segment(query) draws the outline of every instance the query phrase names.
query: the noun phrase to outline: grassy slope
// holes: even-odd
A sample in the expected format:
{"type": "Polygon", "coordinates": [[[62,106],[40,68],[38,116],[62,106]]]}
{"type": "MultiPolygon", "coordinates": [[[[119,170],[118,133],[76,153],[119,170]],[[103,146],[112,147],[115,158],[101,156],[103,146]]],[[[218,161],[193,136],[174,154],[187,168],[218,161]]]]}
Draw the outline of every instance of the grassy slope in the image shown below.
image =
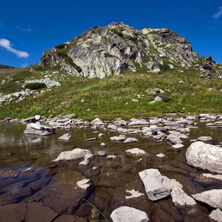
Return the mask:
{"type": "MultiPolygon", "coordinates": [[[[184,70],[184,73],[168,70],[162,75],[158,75],[143,73],[141,69],[139,73],[135,73],[129,72],[123,75],[109,77],[101,80],[97,79],[86,79],[75,77],[66,77],[62,79],[61,73],[57,74],[57,79],[60,79],[62,86],[53,88],[45,93],[37,95],[35,98],[29,97],[19,103],[13,102],[0,107],[0,120],[5,117],[20,118],[31,116],[38,114],[46,116],[72,113],[76,113],[78,118],[88,119],[89,120],[98,117],[102,119],[110,119],[118,117],[126,118],[137,117],[163,116],[169,113],[175,112],[179,115],[203,113],[221,113],[222,106],[221,80],[215,79],[201,79],[198,72],[194,70],[184,70]],[[169,91],[159,95],[164,98],[164,102],[157,102],[153,104],[148,104],[148,101],[152,101],[156,95],[148,95],[146,91],[149,88],[171,89],[169,91]],[[215,92],[209,92],[208,88],[214,88],[215,92]],[[132,102],[132,99],[138,99],[138,102],[132,102]],[[179,83],[182,79],[185,83],[179,83]],[[141,96],[139,99],[138,94],[141,96]]],[[[41,76],[38,71],[31,73],[36,77],[41,76]]],[[[4,74],[2,76],[10,73],[4,74]]]]}

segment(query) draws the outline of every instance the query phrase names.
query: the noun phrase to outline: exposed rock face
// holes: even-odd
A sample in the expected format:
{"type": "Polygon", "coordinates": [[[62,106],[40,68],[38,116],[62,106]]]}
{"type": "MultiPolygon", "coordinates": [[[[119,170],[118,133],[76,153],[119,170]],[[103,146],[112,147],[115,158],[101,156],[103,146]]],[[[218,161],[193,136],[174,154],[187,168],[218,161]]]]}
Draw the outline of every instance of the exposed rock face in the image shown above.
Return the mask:
{"type": "Polygon", "coordinates": [[[121,22],[119,23],[112,23],[105,27],[95,27],[86,31],[81,35],[66,43],[59,45],[52,49],[44,52],[44,54],[41,58],[41,64],[51,66],[53,67],[59,64],[62,70],[64,70],[73,75],[91,78],[97,77],[101,78],[112,75],[118,75],[126,69],[129,68],[135,72],[139,65],[146,70],[155,73],[160,73],[161,65],[177,64],[183,67],[191,67],[193,63],[199,59],[198,53],[193,52],[191,44],[186,39],[174,32],[168,29],[152,29],[146,28],[140,31],[121,22]]]}
{"type": "Polygon", "coordinates": [[[113,222],[148,222],[149,220],[149,219],[146,213],[137,209],[130,207],[126,206],[122,206],[114,210],[111,215],[111,220],[112,218],[113,222]]]}
{"type": "Polygon", "coordinates": [[[222,149],[219,147],[201,142],[198,141],[191,144],[189,148],[187,150],[186,155],[187,163],[192,166],[201,168],[202,169],[206,169],[213,172],[222,173],[222,152],[221,154],[222,149]]]}

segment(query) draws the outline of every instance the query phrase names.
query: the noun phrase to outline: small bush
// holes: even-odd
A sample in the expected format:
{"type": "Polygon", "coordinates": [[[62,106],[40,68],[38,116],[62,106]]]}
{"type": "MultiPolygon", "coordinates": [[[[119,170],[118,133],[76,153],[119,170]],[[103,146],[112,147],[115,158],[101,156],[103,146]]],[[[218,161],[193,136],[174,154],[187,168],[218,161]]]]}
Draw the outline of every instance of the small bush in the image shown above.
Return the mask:
{"type": "Polygon", "coordinates": [[[61,44],[59,45],[58,45],[54,48],[59,49],[64,49],[66,45],[67,44],[61,44]]]}
{"type": "Polygon", "coordinates": [[[30,83],[26,85],[25,88],[32,90],[43,89],[41,88],[46,88],[46,84],[44,83],[30,83]]]}

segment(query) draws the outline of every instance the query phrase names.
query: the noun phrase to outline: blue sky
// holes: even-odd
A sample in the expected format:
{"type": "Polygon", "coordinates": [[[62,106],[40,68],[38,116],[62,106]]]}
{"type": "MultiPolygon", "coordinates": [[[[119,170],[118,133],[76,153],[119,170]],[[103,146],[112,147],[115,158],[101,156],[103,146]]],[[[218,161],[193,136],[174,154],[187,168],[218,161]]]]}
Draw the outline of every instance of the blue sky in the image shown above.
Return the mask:
{"type": "Polygon", "coordinates": [[[9,0],[5,1],[1,1],[0,24],[0,63],[17,67],[24,67],[38,63],[43,52],[57,45],[70,40],[84,32],[86,30],[95,26],[105,26],[113,22],[123,22],[138,29],[147,27],[152,28],[162,28],[167,27],[188,39],[193,44],[193,50],[197,52],[201,56],[211,55],[216,62],[222,63],[222,0],[189,0],[185,1],[179,0],[139,0],[135,1],[117,0],[107,1],[103,0],[86,0],[82,1],[70,0],[28,0],[9,0]]]}

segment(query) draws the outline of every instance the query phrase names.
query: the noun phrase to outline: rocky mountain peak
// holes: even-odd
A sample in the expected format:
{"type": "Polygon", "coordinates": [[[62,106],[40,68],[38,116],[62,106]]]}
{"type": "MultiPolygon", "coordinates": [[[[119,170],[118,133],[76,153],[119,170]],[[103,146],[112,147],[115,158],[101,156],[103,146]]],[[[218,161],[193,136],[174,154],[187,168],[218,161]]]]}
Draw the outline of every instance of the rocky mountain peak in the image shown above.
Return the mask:
{"type": "Polygon", "coordinates": [[[57,46],[50,50],[44,52],[44,54],[41,58],[41,64],[53,67],[59,65],[61,69],[73,75],[91,78],[103,78],[106,76],[117,75],[127,69],[134,71],[141,69],[146,72],[161,73],[161,67],[172,68],[176,66],[185,67],[191,67],[199,58],[198,54],[192,50],[192,45],[183,37],[167,28],[157,29],[145,28],[140,31],[121,22],[120,22],[118,23],[112,23],[105,27],[96,26],[84,32],[84,33],[70,41],[57,46]]]}

